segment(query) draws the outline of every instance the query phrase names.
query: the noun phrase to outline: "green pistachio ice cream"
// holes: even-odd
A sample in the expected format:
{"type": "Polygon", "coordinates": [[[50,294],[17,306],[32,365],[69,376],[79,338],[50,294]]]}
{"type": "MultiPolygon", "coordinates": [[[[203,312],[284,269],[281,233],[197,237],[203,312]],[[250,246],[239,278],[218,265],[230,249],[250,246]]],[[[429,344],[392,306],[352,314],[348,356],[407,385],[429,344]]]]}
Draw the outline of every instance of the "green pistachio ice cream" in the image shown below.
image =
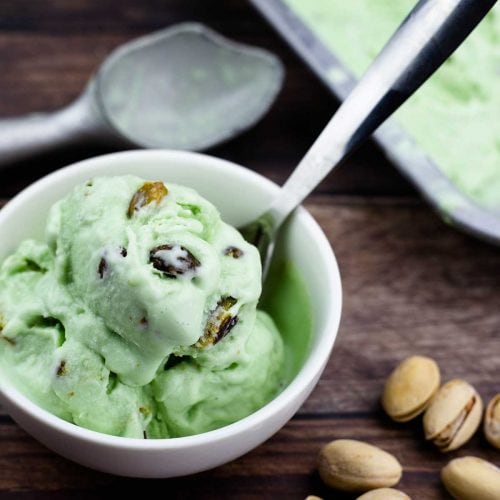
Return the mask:
{"type": "MultiPolygon", "coordinates": [[[[479,204],[487,207],[500,208],[500,94],[499,90],[500,72],[499,52],[500,34],[500,5],[496,5],[460,47],[443,65],[395,114],[395,118],[455,185],[460,190],[479,204]]],[[[293,11],[357,77],[361,76],[415,4],[416,0],[284,0],[293,11]]]]}
{"type": "Polygon", "coordinates": [[[52,208],[48,218],[45,241],[26,240],[0,267],[0,365],[11,381],[34,402],[62,418],[89,429],[120,436],[157,438],[190,435],[215,429],[245,417],[271,400],[284,384],[284,344],[270,316],[256,308],[261,291],[261,267],[257,250],[243,240],[238,231],[222,221],[215,207],[191,189],[177,185],[146,181],[132,176],[108,178],[96,178],[77,188],[52,208]]]}

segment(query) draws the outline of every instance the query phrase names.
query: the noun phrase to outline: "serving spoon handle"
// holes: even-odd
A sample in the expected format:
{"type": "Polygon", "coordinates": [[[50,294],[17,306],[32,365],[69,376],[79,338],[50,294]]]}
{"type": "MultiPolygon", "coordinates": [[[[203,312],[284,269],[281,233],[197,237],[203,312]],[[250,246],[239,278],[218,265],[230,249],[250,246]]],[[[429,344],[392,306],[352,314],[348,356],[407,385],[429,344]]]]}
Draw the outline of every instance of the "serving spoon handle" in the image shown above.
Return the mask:
{"type": "Polygon", "coordinates": [[[92,112],[92,104],[90,99],[85,94],[66,107],[53,112],[35,113],[24,116],[0,119],[0,169],[18,161],[26,160],[40,154],[44,154],[60,148],[78,145],[85,145],[97,143],[99,138],[104,137],[106,129],[100,125],[100,119],[98,113],[92,112]]]}
{"type": "Polygon", "coordinates": [[[420,0],[393,35],[303,158],[283,186],[279,195],[264,214],[240,230],[244,237],[258,247],[265,270],[272,254],[273,243],[277,230],[290,213],[298,206],[325,177],[332,170],[370,136],[372,132],[421,86],[464,40],[493,6],[497,0],[420,0]]]}

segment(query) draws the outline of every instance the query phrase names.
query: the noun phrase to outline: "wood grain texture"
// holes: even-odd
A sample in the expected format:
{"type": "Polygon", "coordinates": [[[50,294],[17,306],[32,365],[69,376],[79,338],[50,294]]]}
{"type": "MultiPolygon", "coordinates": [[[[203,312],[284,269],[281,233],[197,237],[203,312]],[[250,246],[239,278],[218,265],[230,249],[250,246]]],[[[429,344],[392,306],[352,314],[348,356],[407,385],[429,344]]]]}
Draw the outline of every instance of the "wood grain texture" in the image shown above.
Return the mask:
{"type": "MultiPolygon", "coordinates": [[[[183,479],[152,481],[119,478],[91,471],[62,459],[29,437],[0,408],[0,499],[102,498],[114,494],[161,494],[173,498],[278,498],[303,499],[308,493],[335,499],[352,498],[325,489],[315,472],[315,458],[320,446],[334,438],[362,438],[395,454],[405,467],[400,487],[415,499],[448,499],[439,482],[439,471],[449,458],[473,453],[500,464],[500,457],[479,434],[459,452],[444,456],[424,442],[420,421],[402,425],[391,422],[380,410],[379,398],[385,377],[399,360],[413,353],[432,355],[441,366],[444,380],[461,376],[475,385],[485,400],[499,390],[500,358],[497,354],[500,325],[498,298],[500,291],[500,254],[498,249],[469,238],[446,226],[431,210],[414,196],[414,192],[372,144],[367,146],[323,183],[307,205],[324,229],[337,255],[343,280],[344,297],[343,316],[339,336],[330,361],[315,391],[292,421],[266,443],[240,459],[209,472],[183,479]]],[[[264,46],[279,54],[287,68],[287,84],[271,113],[254,129],[211,153],[245,164],[277,181],[282,181],[335,109],[336,103],[244,0],[142,0],[108,0],[100,2],[89,0],[3,0],[0,5],[0,116],[59,107],[76,96],[91,72],[114,46],[130,38],[179,21],[199,20],[237,40],[264,46]]],[[[102,152],[93,147],[39,158],[0,173],[0,198],[5,200],[41,174],[79,158],[102,152]]]]}

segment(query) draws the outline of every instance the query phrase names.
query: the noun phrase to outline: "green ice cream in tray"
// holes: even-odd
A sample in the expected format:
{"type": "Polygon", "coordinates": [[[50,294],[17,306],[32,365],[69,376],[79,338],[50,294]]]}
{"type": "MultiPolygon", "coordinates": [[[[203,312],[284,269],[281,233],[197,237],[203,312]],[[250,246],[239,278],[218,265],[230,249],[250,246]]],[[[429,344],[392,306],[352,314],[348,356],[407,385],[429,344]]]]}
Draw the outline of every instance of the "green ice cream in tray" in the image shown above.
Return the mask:
{"type": "MultiPolygon", "coordinates": [[[[492,10],[463,44],[429,80],[373,135],[376,141],[403,174],[410,179],[426,198],[443,216],[445,220],[477,236],[495,243],[500,243],[500,94],[497,89],[500,78],[500,6],[496,5],[492,10]]],[[[398,26],[415,4],[415,0],[349,0],[251,0],[297,51],[338,98],[344,99],[398,26]]]]}

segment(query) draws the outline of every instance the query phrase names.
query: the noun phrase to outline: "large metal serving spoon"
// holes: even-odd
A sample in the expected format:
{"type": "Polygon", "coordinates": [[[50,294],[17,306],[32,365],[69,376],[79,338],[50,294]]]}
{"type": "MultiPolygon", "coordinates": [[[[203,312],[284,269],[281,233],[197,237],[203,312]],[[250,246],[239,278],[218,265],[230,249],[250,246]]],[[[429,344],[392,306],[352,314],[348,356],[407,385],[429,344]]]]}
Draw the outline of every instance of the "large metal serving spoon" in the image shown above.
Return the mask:
{"type": "Polygon", "coordinates": [[[118,148],[140,147],[201,150],[226,140],[250,127],[267,111],[281,87],[283,79],[283,69],[279,60],[267,51],[232,42],[199,23],[184,23],[137,39],[123,45],[112,52],[90,81],[80,97],[67,107],[57,112],[33,114],[23,117],[0,120],[0,166],[53,150],[63,146],[101,144],[118,148]]]}
{"type": "MultiPolygon", "coordinates": [[[[497,0],[420,0],[397,30],[330,121],[283,186],[280,193],[265,213],[239,230],[246,240],[256,245],[259,250],[265,276],[271,258],[278,229],[293,211],[329,173],[370,136],[372,132],[420,87],[464,40],[493,6],[497,0]]],[[[428,127],[432,129],[432,113],[428,127]]]]}

